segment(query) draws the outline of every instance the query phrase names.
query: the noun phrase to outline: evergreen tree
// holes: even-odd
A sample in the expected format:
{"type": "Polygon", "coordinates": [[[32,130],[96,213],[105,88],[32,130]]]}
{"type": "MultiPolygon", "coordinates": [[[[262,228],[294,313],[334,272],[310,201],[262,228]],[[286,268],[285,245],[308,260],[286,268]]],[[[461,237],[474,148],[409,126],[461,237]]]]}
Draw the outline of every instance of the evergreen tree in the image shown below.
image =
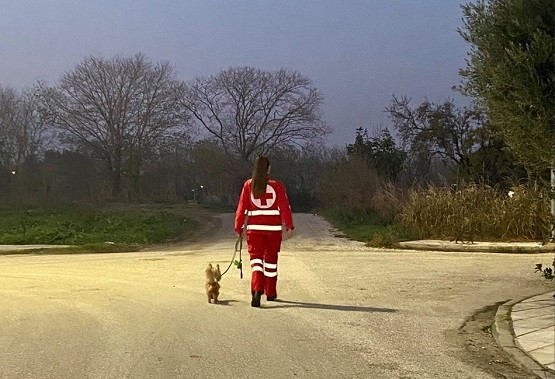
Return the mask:
{"type": "Polygon", "coordinates": [[[356,129],[355,143],[347,145],[347,154],[350,156],[357,156],[365,159],[368,165],[375,169],[378,174],[383,178],[391,180],[395,180],[402,169],[406,158],[406,154],[402,149],[398,148],[393,137],[387,128],[382,129],[376,137],[369,137],[366,129],[360,127],[356,129]]]}
{"type": "Polygon", "coordinates": [[[493,131],[499,136],[515,157],[530,173],[543,174],[550,167],[555,156],[555,15],[555,2],[551,0],[481,0],[462,6],[465,24],[464,29],[459,31],[462,37],[471,44],[467,65],[460,73],[463,79],[461,88],[462,92],[475,98],[487,109],[489,121],[493,131]]]}

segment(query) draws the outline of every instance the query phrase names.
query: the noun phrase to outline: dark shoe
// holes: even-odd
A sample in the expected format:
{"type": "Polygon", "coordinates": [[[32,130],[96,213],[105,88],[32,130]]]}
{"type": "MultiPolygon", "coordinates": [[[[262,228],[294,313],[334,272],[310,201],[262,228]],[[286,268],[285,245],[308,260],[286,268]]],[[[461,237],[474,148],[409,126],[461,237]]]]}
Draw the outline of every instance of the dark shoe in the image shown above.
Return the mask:
{"type": "Polygon", "coordinates": [[[277,296],[268,296],[267,299],[267,301],[275,301],[277,300],[277,296]]]}
{"type": "Polygon", "coordinates": [[[251,306],[254,307],[260,307],[261,298],[262,294],[262,292],[257,292],[253,294],[251,302],[251,306]]]}

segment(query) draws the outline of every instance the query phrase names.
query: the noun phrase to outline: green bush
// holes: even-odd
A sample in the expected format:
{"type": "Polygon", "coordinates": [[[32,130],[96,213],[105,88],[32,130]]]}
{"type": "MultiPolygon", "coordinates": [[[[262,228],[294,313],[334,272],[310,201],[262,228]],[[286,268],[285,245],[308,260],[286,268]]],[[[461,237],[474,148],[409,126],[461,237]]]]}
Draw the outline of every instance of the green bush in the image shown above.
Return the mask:
{"type": "Polygon", "coordinates": [[[0,244],[59,244],[80,245],[102,243],[150,244],[164,241],[181,233],[186,228],[195,227],[195,222],[189,218],[186,223],[183,215],[159,209],[104,209],[100,210],[82,209],[71,207],[59,207],[54,209],[33,208],[24,210],[6,209],[0,209],[0,244]]]}

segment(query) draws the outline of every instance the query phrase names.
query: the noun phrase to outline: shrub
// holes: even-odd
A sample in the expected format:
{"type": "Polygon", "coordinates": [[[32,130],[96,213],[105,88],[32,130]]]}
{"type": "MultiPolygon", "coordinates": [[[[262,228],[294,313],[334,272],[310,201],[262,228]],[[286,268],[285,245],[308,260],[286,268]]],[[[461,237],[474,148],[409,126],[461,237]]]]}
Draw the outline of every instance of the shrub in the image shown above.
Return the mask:
{"type": "Polygon", "coordinates": [[[365,214],[371,212],[373,208],[372,204],[372,200],[382,184],[382,181],[373,168],[369,167],[363,159],[356,157],[339,164],[324,177],[318,190],[318,197],[325,208],[337,212],[348,214],[365,214]]]}

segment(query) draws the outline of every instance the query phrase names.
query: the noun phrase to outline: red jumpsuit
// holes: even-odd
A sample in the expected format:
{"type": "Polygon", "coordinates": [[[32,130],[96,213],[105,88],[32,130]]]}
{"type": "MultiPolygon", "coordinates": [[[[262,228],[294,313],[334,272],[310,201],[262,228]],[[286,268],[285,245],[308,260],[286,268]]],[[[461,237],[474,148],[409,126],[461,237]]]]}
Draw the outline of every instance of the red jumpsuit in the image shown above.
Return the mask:
{"type": "Polygon", "coordinates": [[[251,179],[247,180],[244,184],[235,215],[235,233],[242,234],[246,215],[246,234],[252,274],[251,281],[251,291],[265,293],[267,297],[277,297],[277,272],[278,254],[280,250],[282,238],[282,224],[287,229],[294,229],[291,209],[284,184],[279,181],[269,178],[267,182],[266,193],[256,200],[253,196],[251,190],[251,179]]]}

